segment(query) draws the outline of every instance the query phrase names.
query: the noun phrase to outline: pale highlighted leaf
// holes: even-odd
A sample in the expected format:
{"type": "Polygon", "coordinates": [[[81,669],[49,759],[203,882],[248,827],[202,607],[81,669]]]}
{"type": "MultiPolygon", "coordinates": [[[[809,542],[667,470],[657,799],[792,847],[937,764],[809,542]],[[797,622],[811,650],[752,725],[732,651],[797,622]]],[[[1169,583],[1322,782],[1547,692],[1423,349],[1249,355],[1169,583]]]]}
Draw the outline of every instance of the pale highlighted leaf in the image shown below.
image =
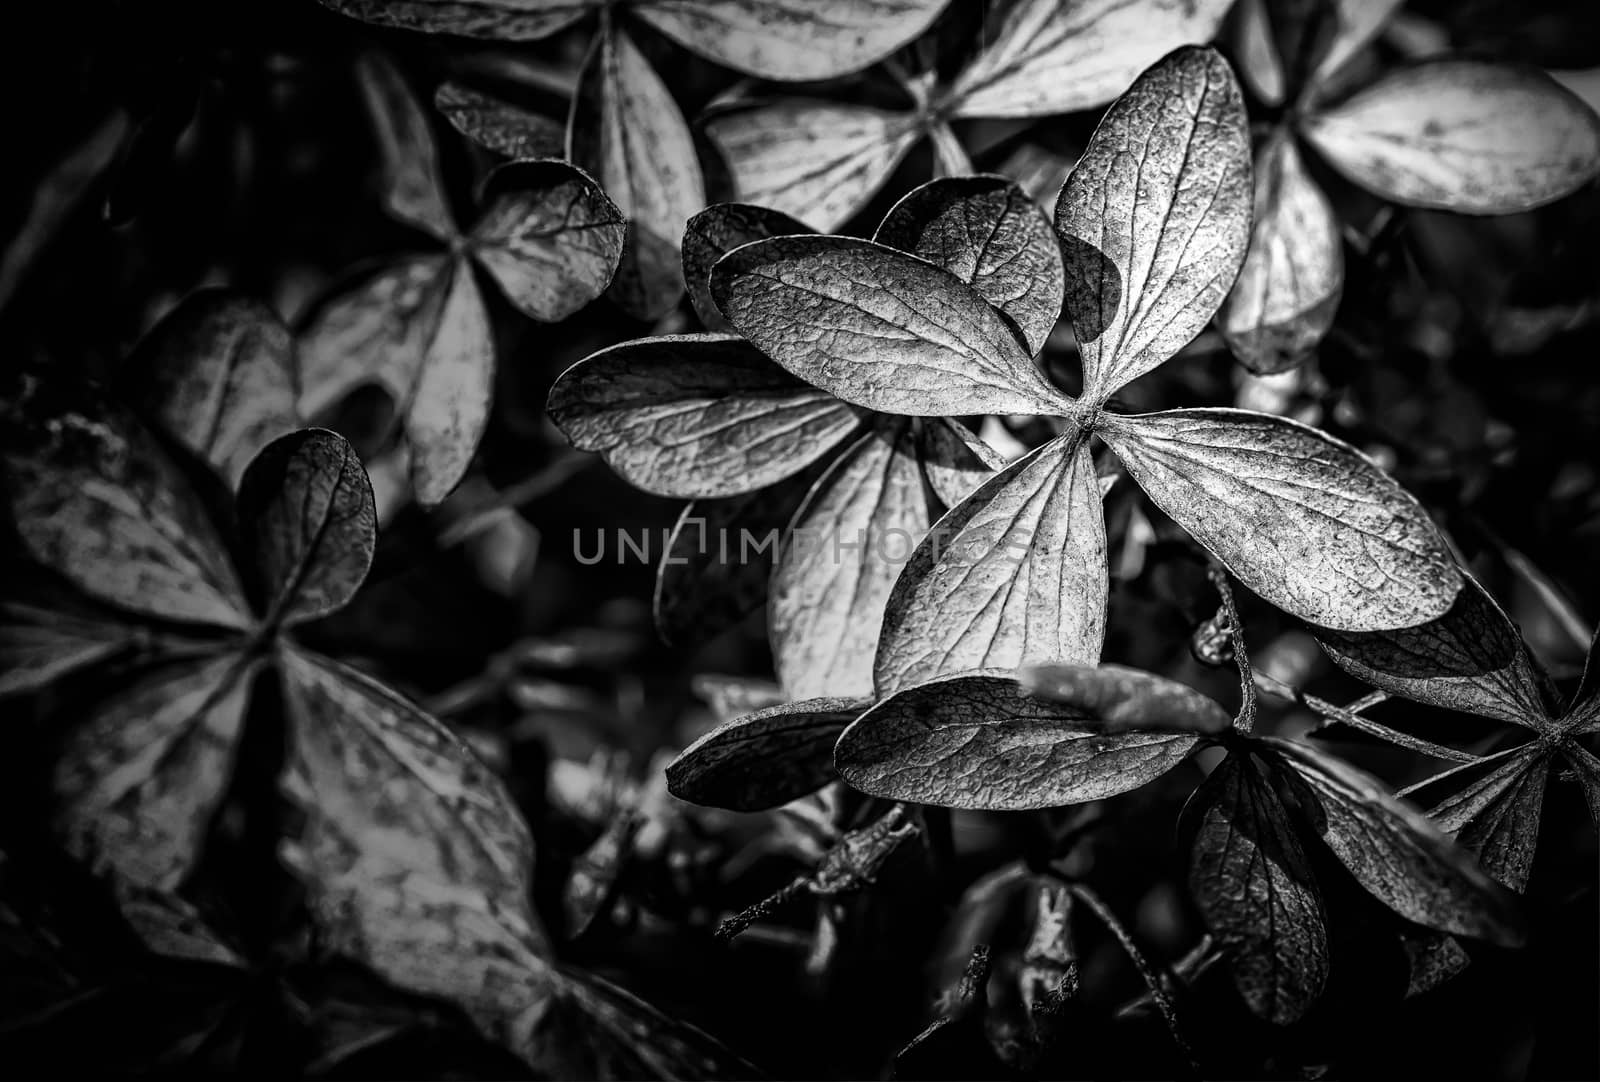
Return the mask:
{"type": "Polygon", "coordinates": [[[691,301],[703,325],[710,331],[727,331],[730,326],[717,309],[710,291],[710,275],[712,267],[726,253],[744,244],[771,237],[814,233],[805,224],[780,211],[744,203],[718,203],[701,211],[688,220],[683,240],[683,270],[691,301]]]}
{"type": "Polygon", "coordinates": [[[274,440],[251,464],[241,483],[237,503],[240,537],[257,571],[266,620],[274,626],[289,626],[333,612],[347,603],[367,575],[376,546],[377,521],[372,489],[367,474],[352,447],[341,437],[327,430],[307,429],[274,440]]]}
{"type": "Polygon", "coordinates": [[[1193,799],[1201,810],[1188,867],[1189,890],[1208,928],[1226,954],[1239,992],[1254,1014],[1282,1026],[1296,1021],[1319,999],[1327,980],[1330,961],[1324,904],[1304,851],[1281,800],[1250,754],[1229,754],[1197,790],[1193,799]]]}
{"type": "Polygon", "coordinates": [[[459,83],[445,82],[435,92],[434,105],[457,131],[485,149],[512,159],[555,159],[564,157],[566,139],[565,124],[459,83]]]}
{"type": "Polygon", "coordinates": [[[146,336],[117,376],[125,398],[190,451],[216,468],[231,485],[236,484],[252,457],[270,441],[298,426],[294,339],[275,313],[254,299],[219,289],[203,289],[190,294],[146,336]]]}
{"type": "Polygon", "coordinates": [[[697,739],[667,767],[667,782],[672,795],[696,804],[740,811],[757,811],[776,807],[821,788],[835,777],[831,752],[840,733],[870,704],[867,700],[835,697],[805,700],[773,706],[729,721],[697,739]]]}
{"type": "Polygon", "coordinates": [[[601,6],[601,0],[409,0],[319,0],[326,6],[342,14],[382,26],[433,33],[517,41],[548,37],[601,6]]]}
{"type": "Polygon", "coordinates": [[[1071,401],[1048,385],[1008,324],[978,293],[946,271],[923,260],[868,241],[832,236],[791,236],[755,242],[730,252],[712,268],[712,292],[719,309],[745,337],[793,374],[846,400],[879,412],[921,416],[945,416],[978,413],[1060,413],[1071,401]]]}
{"type": "Polygon", "coordinates": [[[638,0],[629,8],[635,16],[692,51],[731,68],[763,79],[805,81],[828,79],[864,69],[915,38],[931,24],[950,0],[638,0]]]}
{"type": "Polygon", "coordinates": [[[1007,463],[999,454],[959,422],[943,418],[928,418],[917,427],[918,453],[924,474],[934,495],[947,509],[956,506],[1007,463]]]}
{"type": "Polygon", "coordinates": [[[357,78],[377,132],[382,173],[380,180],[385,207],[391,216],[449,243],[458,234],[453,216],[445,200],[436,147],[426,114],[401,73],[383,57],[370,53],[357,62],[357,78]]]}
{"type": "Polygon", "coordinates": [[[1301,124],[1305,137],[1339,171],[1363,187],[1393,202],[1477,214],[1498,214],[1529,210],[1570,194],[1600,175],[1600,118],[1579,99],[1539,69],[1470,60],[1440,60],[1394,71],[1335,107],[1311,115],[1301,124]]]}
{"type": "Polygon", "coordinates": [[[1472,576],[1463,574],[1463,587],[1446,613],[1415,627],[1363,634],[1320,631],[1317,638],[1325,651],[1344,670],[1365,683],[1395,695],[1448,710],[1480,715],[1535,729],[1542,728],[1549,714],[1545,701],[1548,680],[1507,615],[1472,576]]]}
{"type": "Polygon", "coordinates": [[[1484,870],[1497,881],[1520,894],[1526,887],[1536,852],[1543,803],[1551,767],[1549,755],[1536,745],[1504,761],[1482,778],[1440,803],[1428,813],[1430,819],[1476,857],[1484,870]]]}
{"type": "Polygon", "coordinates": [[[952,92],[958,117],[1034,117],[1080,110],[1106,103],[1128,89],[1139,73],[1176,47],[1207,42],[1216,33],[1233,0],[1150,0],[1131,4],[1126,0],[1082,0],[1073,4],[1054,0],[1016,0],[1002,9],[1003,19],[997,33],[988,36],[982,53],[957,76],[952,92]]]}
{"type": "Polygon", "coordinates": [[[53,786],[58,802],[54,823],[70,852],[97,872],[124,884],[170,892],[178,889],[198,862],[211,821],[226,792],[258,662],[230,652],[220,656],[163,667],[131,687],[111,694],[71,733],[55,768],[53,786]]]}
{"type": "Polygon", "coordinates": [[[908,193],[888,212],[873,238],[877,243],[908,252],[945,269],[968,284],[1017,326],[1029,351],[1038,354],[1061,314],[1064,274],[1060,245],[1044,212],[1013,182],[998,176],[961,176],[935,180],[908,193]]]}
{"type": "Polygon", "coordinates": [[[146,616],[237,629],[250,625],[249,607],[221,537],[187,479],[150,434],[131,416],[96,390],[49,384],[26,374],[8,381],[0,399],[0,463],[4,493],[16,534],[26,554],[100,600],[146,616]]]}
{"type": "Polygon", "coordinates": [[[931,517],[910,424],[881,424],[848,449],[818,481],[795,516],[772,581],[768,625],[778,679],[792,699],[829,696],[871,696],[873,689],[873,660],[886,606],[900,570],[928,529],[931,517]]]}
{"type": "Polygon", "coordinates": [[[1142,731],[1217,734],[1231,729],[1233,717],[1211,698],[1181,683],[1148,672],[1111,664],[1097,666],[1049,663],[1024,668],[1019,674],[1020,681],[1032,696],[1067,707],[1107,732],[1142,731]]]}
{"type": "Polygon", "coordinates": [[[1462,578],[1441,536],[1418,502],[1360,452],[1322,432],[1280,417],[1232,409],[1193,409],[1126,417],[1102,414],[1099,431],[1150,498],[1252,590],[1271,603],[1314,624],[1343,631],[1371,631],[1413,626],[1446,614],[1462,587],[1462,578]]]}
{"type": "Polygon", "coordinates": [[[705,122],[705,131],[726,162],[740,200],[777,210],[826,231],[836,230],[861,210],[886,181],[921,135],[913,115],[852,104],[796,99],[748,105],[722,112],[705,122]]]}
{"type": "Polygon", "coordinates": [[[1156,63],[1109,109],[1061,192],[1054,216],[1066,260],[1066,312],[1071,316],[1084,366],[1085,398],[1103,399],[1119,387],[1162,364],[1196,336],[1217,311],[1245,259],[1249,242],[1252,194],[1249,136],[1239,88],[1229,65],[1211,48],[1183,47],[1156,63]]]}
{"type": "Polygon", "coordinates": [[[1486,940],[1506,947],[1523,943],[1525,928],[1516,897],[1488,876],[1472,857],[1417,810],[1390,794],[1376,779],[1310,744],[1268,737],[1263,741],[1303,785],[1295,786],[1300,814],[1363,888],[1403,918],[1436,930],[1486,940]]]}
{"type": "Polygon", "coordinates": [[[947,807],[980,810],[1026,810],[1087,802],[1135,789],[1175,767],[1195,746],[1194,736],[1144,733],[1110,734],[1085,725],[1084,717],[1062,706],[1031,697],[1009,673],[981,672],[947,676],[898,692],[871,709],[842,734],[835,751],[835,763],[842,777],[855,788],[874,796],[947,807]]]}
{"type": "Polygon", "coordinates": [[[640,318],[655,318],[674,305],[684,291],[678,244],[688,218],[705,205],[704,180],[690,130],[664,82],[625,32],[613,26],[598,37],[580,76],[569,119],[570,158],[595,178],[629,221],[628,241],[610,293],[628,313],[640,318]]]}
{"type": "Polygon", "coordinates": [[[1090,664],[1098,660],[1104,633],[1107,590],[1106,544],[1100,494],[1087,446],[1062,437],[1007,466],[939,520],[902,570],[888,604],[875,663],[876,691],[883,696],[951,672],[978,669],[1007,669],[1059,660],[1090,664]]]}
{"type": "Polygon", "coordinates": [[[404,416],[404,430],[411,449],[410,478],[417,499],[425,508],[439,503],[460,481],[472,459],[487,424],[494,383],[495,351],[487,314],[470,265],[459,259],[452,268],[449,288],[417,374],[417,382],[404,416]]]}
{"type": "Polygon", "coordinates": [[[1250,371],[1260,374],[1279,373],[1301,362],[1316,348],[1333,324],[1343,286],[1343,251],[1340,224],[1325,194],[1306,172],[1294,139],[1283,133],[1270,139],[1256,161],[1254,222],[1248,256],[1216,320],[1235,357],[1250,371]]]}
{"type": "Polygon", "coordinates": [[[483,203],[485,208],[469,239],[468,249],[497,282],[515,307],[530,318],[553,323],[568,318],[600,296],[609,284],[620,260],[627,229],[619,210],[593,180],[577,167],[561,161],[512,162],[495,170],[486,181],[483,203]]]}
{"type": "Polygon", "coordinates": [[[740,337],[729,335],[685,335],[641,339],[608,348],[576,364],[558,379],[549,397],[548,414],[578,449],[598,451],[615,471],[640,488],[663,495],[687,498],[720,497],[744,493],[787,478],[839,445],[861,424],[856,410],[786,373],[740,337]]]}

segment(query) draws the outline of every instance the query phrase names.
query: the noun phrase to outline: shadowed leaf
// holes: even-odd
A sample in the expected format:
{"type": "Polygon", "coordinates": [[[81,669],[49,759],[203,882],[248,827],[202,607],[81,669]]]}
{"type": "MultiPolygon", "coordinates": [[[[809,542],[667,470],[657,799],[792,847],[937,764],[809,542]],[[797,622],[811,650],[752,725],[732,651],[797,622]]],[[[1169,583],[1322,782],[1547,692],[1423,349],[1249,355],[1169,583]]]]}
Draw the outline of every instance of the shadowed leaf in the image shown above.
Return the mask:
{"type": "Polygon", "coordinates": [[[1044,381],[1008,324],[978,293],[945,271],[915,257],[867,241],[831,236],[792,236],[750,243],[724,256],[712,271],[712,292],[720,311],[757,347],[804,380],[847,400],[880,412],[921,416],[944,416],[986,412],[1009,413],[1059,412],[1068,401],[1044,381]]]}
{"type": "Polygon", "coordinates": [[[946,508],[955,507],[1006,464],[1001,456],[960,423],[944,418],[930,418],[917,427],[918,454],[924,473],[935,496],[946,508]]]}
{"type": "Polygon", "coordinates": [[[495,353],[488,316],[469,264],[459,259],[451,270],[450,285],[418,371],[416,385],[404,417],[404,430],[411,448],[410,477],[417,500],[425,507],[437,505],[460,481],[472,459],[487,424],[494,380],[495,353]]]}
{"type": "Polygon", "coordinates": [[[343,14],[379,25],[434,33],[509,40],[535,40],[555,33],[601,6],[601,0],[319,0],[326,6],[343,14]]]}
{"type": "Polygon", "coordinates": [[[1581,100],[1538,69],[1469,60],[1440,60],[1392,72],[1334,108],[1310,115],[1301,125],[1306,138],[1345,176],[1382,197],[1403,204],[1480,214],[1500,214],[1532,209],[1571,193],[1600,174],[1600,119],[1581,100]]]}
{"type": "Polygon", "coordinates": [[[69,674],[102,663],[136,646],[142,636],[138,628],[112,610],[93,607],[82,595],[46,576],[11,568],[4,598],[0,596],[0,696],[40,691],[69,674]]]}
{"type": "Polygon", "coordinates": [[[400,72],[382,56],[369,53],[357,62],[357,78],[376,128],[382,169],[380,181],[385,207],[391,216],[449,243],[458,233],[444,196],[436,149],[427,116],[400,72]]]}
{"type": "Polygon", "coordinates": [[[1442,830],[1455,836],[1457,842],[1476,856],[1483,869],[1496,880],[1518,893],[1525,889],[1535,856],[1544,797],[1550,770],[1550,759],[1536,746],[1507,760],[1466,788],[1442,802],[1427,814],[1442,830]]]}
{"type": "Polygon", "coordinates": [[[555,120],[457,83],[447,82],[438,87],[434,99],[435,106],[462,135],[488,150],[512,159],[552,159],[565,157],[565,125],[555,120]]]}
{"type": "Polygon", "coordinates": [[[1056,663],[1031,666],[1020,671],[1019,680],[1032,696],[1066,707],[1108,732],[1142,731],[1214,734],[1227,731],[1232,726],[1232,716],[1211,698],[1183,684],[1143,671],[1116,665],[1077,665],[1056,663]]]}
{"type": "Polygon", "coordinates": [[[1249,240],[1252,192],[1249,137],[1239,89],[1228,63],[1210,48],[1179,48],[1150,68],[1108,111],[1059,196],[1055,220],[1066,257],[1066,308],[1076,331],[1085,372],[1085,397],[1102,397],[1164,362],[1195,337],[1218,310],[1245,258],[1249,240]]]}
{"type": "Polygon", "coordinates": [[[547,413],[579,449],[599,452],[613,469],[640,488],[663,495],[687,498],[720,497],[748,492],[789,477],[842,443],[860,424],[856,410],[787,374],[744,340],[732,335],[686,335],[640,339],[602,350],[562,374],[551,391],[547,413]]]}
{"type": "Polygon", "coordinates": [[[1311,77],[1313,81],[1319,82],[1329,79],[1351,58],[1374,39],[1405,0],[1333,0],[1335,27],[1332,39],[1311,77]]]}
{"type": "Polygon", "coordinates": [[[1373,631],[1415,625],[1447,613],[1461,588],[1462,579],[1438,531],[1416,500],[1358,451],[1320,431],[1280,417],[1240,410],[1196,409],[1126,417],[1102,416],[1101,434],[1149,497],[1253,591],[1278,607],[1320,626],[1348,631],[1373,631]]]}
{"type": "Polygon", "coordinates": [[[1013,182],[996,176],[963,176],[934,180],[905,195],[888,213],[873,238],[877,243],[914,254],[956,275],[1016,324],[1030,352],[1038,354],[1060,315],[1064,285],[1061,248],[1045,214],[1013,182]]]}
{"type": "Polygon", "coordinates": [[[683,270],[691,301],[703,325],[712,332],[732,329],[716,307],[710,291],[710,275],[712,267],[726,253],[746,243],[775,236],[806,234],[814,232],[803,223],[782,212],[755,205],[738,203],[718,203],[701,211],[688,220],[683,240],[683,270]]]}
{"type": "Polygon", "coordinates": [[[831,751],[838,736],[869,704],[868,699],[818,698],[772,706],[731,720],[697,739],[666,768],[669,790],[679,798],[697,804],[739,811],[756,811],[779,806],[816,790],[835,778],[831,751]]]}
{"type": "Polygon", "coordinates": [[[865,793],[886,798],[964,809],[1024,810],[1087,802],[1135,789],[1177,765],[1195,745],[1194,736],[1140,733],[1110,734],[1085,726],[1082,714],[1029,696],[1011,675],[997,672],[950,675],[896,693],[867,712],[841,735],[835,753],[836,767],[847,782],[865,793]]]}
{"type": "Polygon", "coordinates": [[[274,626],[295,624],[330,613],[348,602],[368,574],[376,544],[377,523],[371,484],[359,459],[344,438],[325,430],[308,429],[286,435],[273,442],[252,462],[241,483],[237,502],[240,536],[259,578],[266,617],[274,626]]]}

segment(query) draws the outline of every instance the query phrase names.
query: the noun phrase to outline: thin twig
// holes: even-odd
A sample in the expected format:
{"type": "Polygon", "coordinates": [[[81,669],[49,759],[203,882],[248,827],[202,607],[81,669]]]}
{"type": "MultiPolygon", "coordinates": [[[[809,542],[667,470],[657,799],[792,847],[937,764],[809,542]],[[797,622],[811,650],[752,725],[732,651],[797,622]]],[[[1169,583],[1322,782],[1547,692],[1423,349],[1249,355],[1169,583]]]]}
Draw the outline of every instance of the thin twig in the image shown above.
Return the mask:
{"type": "Polygon", "coordinates": [[[1397,791],[1396,795],[1400,797],[1408,797],[1414,793],[1437,782],[1464,772],[1478,766],[1486,765],[1514,755],[1527,749],[1531,745],[1524,743],[1456,765],[1397,791]]]}

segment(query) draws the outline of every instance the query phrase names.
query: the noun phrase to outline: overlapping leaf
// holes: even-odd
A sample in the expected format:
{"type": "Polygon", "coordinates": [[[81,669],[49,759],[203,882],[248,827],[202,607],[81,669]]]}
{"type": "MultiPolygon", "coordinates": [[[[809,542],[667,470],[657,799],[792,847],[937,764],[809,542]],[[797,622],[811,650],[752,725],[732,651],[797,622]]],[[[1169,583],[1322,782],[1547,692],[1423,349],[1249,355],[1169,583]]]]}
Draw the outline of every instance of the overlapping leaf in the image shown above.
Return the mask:
{"type": "Polygon", "coordinates": [[[803,223],[779,211],[762,206],[734,203],[718,203],[697,213],[686,224],[682,246],[684,275],[692,304],[703,325],[710,331],[727,330],[728,324],[716,307],[710,291],[710,276],[712,268],[723,255],[742,244],[775,236],[806,234],[814,232],[803,223]]]}
{"type": "Polygon", "coordinates": [[[1222,733],[1232,727],[1233,717],[1214,700],[1181,683],[1140,670],[1114,665],[1081,665],[1059,664],[1034,665],[1018,674],[1031,696],[1068,707],[1107,732],[1139,731],[1208,734],[1222,733]]]}
{"type": "Polygon", "coordinates": [[[832,697],[780,704],[733,718],[696,740],[667,767],[667,782],[674,796],[696,803],[742,811],[754,811],[778,806],[818,789],[834,777],[831,751],[840,733],[869,705],[868,700],[832,697]]]}
{"type": "Polygon", "coordinates": [[[1535,855],[1544,798],[1550,770],[1550,759],[1543,751],[1534,748],[1515,755],[1466,788],[1429,811],[1429,817],[1477,857],[1485,872],[1519,894],[1526,886],[1535,855]]]}
{"type": "Polygon", "coordinates": [[[544,159],[561,158],[565,152],[566,140],[564,124],[465,85],[447,82],[439,86],[434,95],[434,105],[455,128],[472,141],[497,154],[514,159],[544,159]]]}

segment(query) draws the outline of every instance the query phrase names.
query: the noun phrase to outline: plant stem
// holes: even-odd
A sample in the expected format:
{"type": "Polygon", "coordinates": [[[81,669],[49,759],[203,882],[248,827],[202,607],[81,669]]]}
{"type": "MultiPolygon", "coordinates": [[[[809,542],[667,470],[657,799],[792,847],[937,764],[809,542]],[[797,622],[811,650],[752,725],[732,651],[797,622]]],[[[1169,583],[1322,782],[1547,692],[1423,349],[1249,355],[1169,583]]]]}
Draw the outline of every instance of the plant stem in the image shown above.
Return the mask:
{"type": "Polygon", "coordinates": [[[1235,731],[1248,736],[1254,729],[1257,711],[1256,686],[1245,643],[1242,625],[1226,569],[1213,558],[1208,564],[1208,574],[1217,590],[1229,622],[1229,635],[1232,642],[1235,660],[1240,674],[1241,700],[1239,711],[1234,722],[1235,731]]]}

